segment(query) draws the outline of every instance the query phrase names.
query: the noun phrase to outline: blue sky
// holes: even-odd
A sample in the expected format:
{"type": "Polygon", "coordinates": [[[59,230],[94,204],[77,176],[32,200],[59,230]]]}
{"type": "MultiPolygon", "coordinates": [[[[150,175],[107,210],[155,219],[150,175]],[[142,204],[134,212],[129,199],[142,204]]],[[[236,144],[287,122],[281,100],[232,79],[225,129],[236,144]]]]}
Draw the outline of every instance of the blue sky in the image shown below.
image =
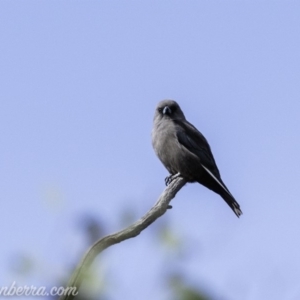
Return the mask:
{"type": "MultiPolygon", "coordinates": [[[[182,239],[191,241],[192,256],[183,263],[185,269],[197,282],[211,287],[226,299],[237,300],[284,299],[291,300],[300,298],[299,220],[300,164],[299,120],[300,104],[300,3],[294,1],[38,1],[0,1],[0,139],[0,189],[2,205],[1,229],[4,234],[0,251],[1,281],[9,285],[14,278],[10,273],[9,261],[18,253],[28,253],[43,265],[49,278],[64,274],[65,263],[79,259],[85,246],[71,220],[83,212],[90,212],[106,220],[108,233],[120,229],[119,220],[121,209],[134,207],[138,218],[149,209],[164,188],[164,177],[168,174],[152,150],[150,136],[154,111],[157,102],[165,98],[176,99],[186,116],[208,139],[224,181],[241,205],[244,215],[238,220],[221,198],[197,184],[184,186],[173,202],[173,209],[164,216],[182,239]]],[[[125,294],[132,300],[148,294],[150,299],[164,299],[155,279],[161,262],[156,260],[155,250],[149,251],[149,230],[134,239],[109,249],[105,255],[107,272],[114,274],[119,287],[110,295],[114,300],[125,294]],[[132,280],[140,280],[140,288],[134,291],[127,288],[132,280]],[[140,279],[146,268],[147,280],[140,279]]],[[[33,277],[28,284],[44,284],[41,276],[33,277]]]]}

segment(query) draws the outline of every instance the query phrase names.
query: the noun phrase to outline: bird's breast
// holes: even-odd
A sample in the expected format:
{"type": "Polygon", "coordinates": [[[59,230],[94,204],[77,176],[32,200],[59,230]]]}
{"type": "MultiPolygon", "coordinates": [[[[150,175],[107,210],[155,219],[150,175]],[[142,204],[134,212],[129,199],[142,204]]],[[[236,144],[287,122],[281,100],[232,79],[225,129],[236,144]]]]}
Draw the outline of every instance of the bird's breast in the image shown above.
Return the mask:
{"type": "Polygon", "coordinates": [[[179,172],[189,181],[193,181],[192,176],[193,172],[197,169],[197,165],[199,165],[194,156],[195,155],[189,156],[185,149],[179,142],[177,138],[176,131],[171,128],[158,128],[152,131],[152,141],[153,147],[157,155],[170,174],[175,174],[179,172]]]}

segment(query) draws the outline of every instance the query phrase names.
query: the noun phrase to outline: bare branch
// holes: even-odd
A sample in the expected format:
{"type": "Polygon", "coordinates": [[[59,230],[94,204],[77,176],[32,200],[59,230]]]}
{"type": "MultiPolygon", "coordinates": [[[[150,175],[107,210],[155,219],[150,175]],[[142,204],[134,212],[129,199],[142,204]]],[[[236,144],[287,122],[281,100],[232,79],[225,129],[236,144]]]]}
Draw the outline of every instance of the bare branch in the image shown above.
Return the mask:
{"type": "MultiPolygon", "coordinates": [[[[107,248],[113,245],[121,242],[127,239],[135,237],[138,235],[158,218],[164,214],[167,210],[169,208],[169,204],[176,194],[186,183],[185,179],[178,177],[171,182],[166,188],[160,196],[156,203],[143,217],[130,226],[116,233],[107,236],[101,239],[94,244],[90,248],[86,253],[72,275],[70,280],[68,284],[68,288],[75,287],[75,291],[79,291],[80,286],[90,266],[98,254],[107,248]]],[[[76,297],[73,293],[69,295],[63,295],[58,299],[63,300],[70,300],[76,297]]]]}

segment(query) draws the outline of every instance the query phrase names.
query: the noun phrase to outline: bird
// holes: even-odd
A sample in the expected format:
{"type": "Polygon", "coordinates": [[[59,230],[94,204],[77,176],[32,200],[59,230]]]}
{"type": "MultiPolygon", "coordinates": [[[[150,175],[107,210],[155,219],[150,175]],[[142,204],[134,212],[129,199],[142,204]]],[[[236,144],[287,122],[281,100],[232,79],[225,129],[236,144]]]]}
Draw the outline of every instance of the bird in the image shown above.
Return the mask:
{"type": "Polygon", "coordinates": [[[173,100],[162,100],[156,106],[153,122],[153,127],[151,135],[152,139],[152,145],[157,156],[170,174],[165,180],[166,185],[170,184],[172,180],[180,176],[188,182],[197,182],[209,189],[220,195],[239,218],[243,214],[240,206],[224,183],[222,179],[214,158],[210,147],[206,139],[198,129],[186,120],[185,116],[178,103],[173,100]]]}

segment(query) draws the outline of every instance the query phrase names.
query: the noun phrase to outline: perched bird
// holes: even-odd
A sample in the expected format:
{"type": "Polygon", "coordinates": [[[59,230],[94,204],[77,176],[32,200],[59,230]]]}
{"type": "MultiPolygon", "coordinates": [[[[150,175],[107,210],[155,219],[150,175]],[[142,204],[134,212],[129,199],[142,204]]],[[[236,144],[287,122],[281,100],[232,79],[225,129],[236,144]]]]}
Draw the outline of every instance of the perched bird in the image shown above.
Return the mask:
{"type": "Polygon", "coordinates": [[[165,179],[167,185],[175,178],[179,176],[183,177],[188,182],[198,182],[221,196],[239,218],[242,213],[239,205],[230,192],[222,180],[220,174],[209,145],[204,136],[190,123],[186,119],[179,105],[174,100],[164,100],[158,103],[155,111],[153,128],[152,133],[152,145],[158,157],[171,175],[165,179]]]}

